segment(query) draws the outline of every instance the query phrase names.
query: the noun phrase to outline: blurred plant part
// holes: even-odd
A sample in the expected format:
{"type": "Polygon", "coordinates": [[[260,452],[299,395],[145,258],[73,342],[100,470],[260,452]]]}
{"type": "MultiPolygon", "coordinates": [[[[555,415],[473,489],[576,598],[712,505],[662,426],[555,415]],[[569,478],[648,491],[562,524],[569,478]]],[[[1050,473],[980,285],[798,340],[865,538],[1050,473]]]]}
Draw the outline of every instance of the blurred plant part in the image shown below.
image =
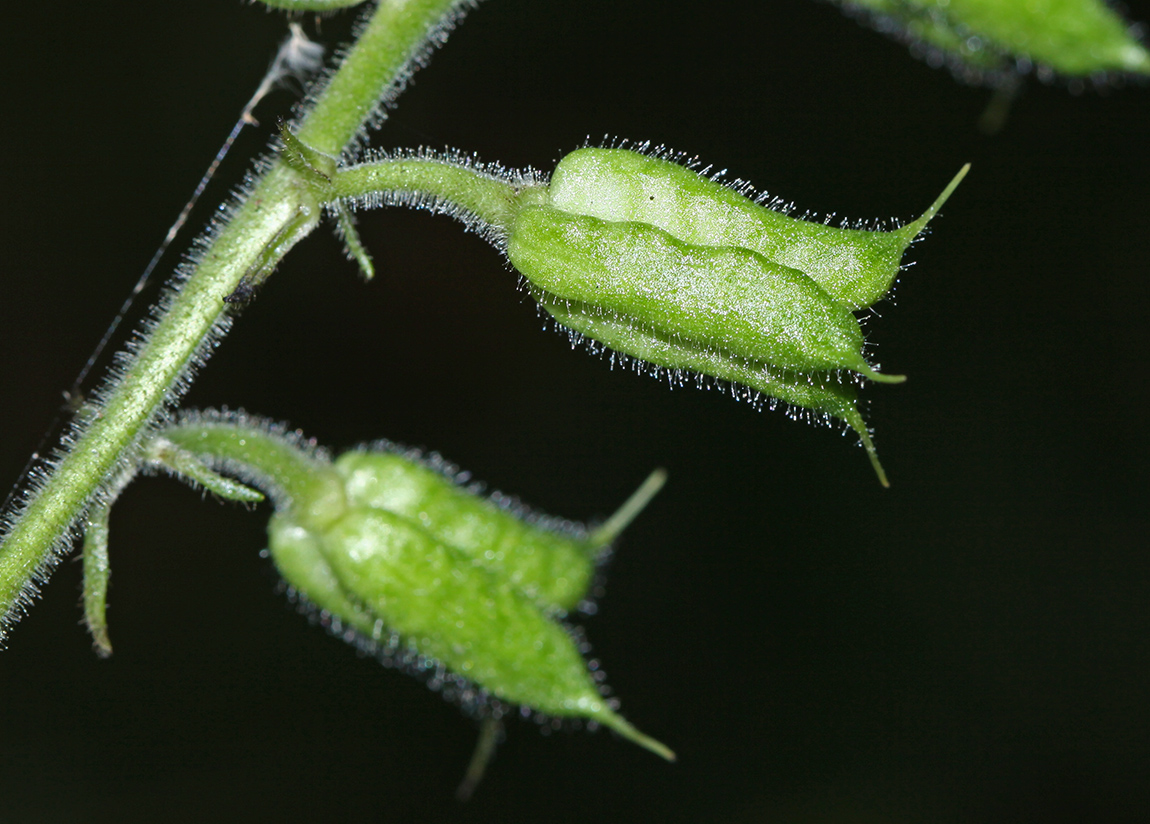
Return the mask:
{"type": "Polygon", "coordinates": [[[1138,39],[1137,32],[1104,0],[836,0],[846,11],[869,22],[876,29],[905,42],[932,65],[949,67],[955,76],[967,82],[996,86],[1009,82],[1010,76],[1034,71],[1042,81],[1059,76],[1073,82],[1090,81],[1102,85],[1117,75],[1130,74],[1150,76],[1150,54],[1138,39]]]}

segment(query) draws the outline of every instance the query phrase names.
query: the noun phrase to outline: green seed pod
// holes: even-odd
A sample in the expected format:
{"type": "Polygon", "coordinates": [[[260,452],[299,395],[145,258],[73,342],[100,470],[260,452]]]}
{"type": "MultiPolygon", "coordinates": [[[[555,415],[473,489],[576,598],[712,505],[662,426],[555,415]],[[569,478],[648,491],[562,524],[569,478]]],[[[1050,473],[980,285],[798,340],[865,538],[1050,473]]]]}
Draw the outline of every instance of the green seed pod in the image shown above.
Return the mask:
{"type": "Polygon", "coordinates": [[[507,230],[506,252],[548,314],[579,337],[677,376],[685,370],[743,385],[778,400],[847,422],[859,434],[882,484],[887,482],[857,407],[853,389],[840,383],[842,369],[880,382],[901,382],[904,377],[879,374],[863,357],[864,334],[850,310],[871,305],[890,289],[905,251],[962,180],[970,166],[965,166],[920,219],[892,231],[841,229],[790,217],[679,164],[624,149],[581,149],[562,159],[542,199],[536,191],[519,206],[507,230]]]}
{"type": "Polygon", "coordinates": [[[454,469],[432,455],[431,466],[420,463],[416,456],[397,453],[389,444],[383,449],[351,451],[340,456],[333,466],[343,480],[349,506],[385,510],[422,526],[436,539],[512,583],[545,610],[570,611],[587,597],[597,562],[606,547],[578,525],[556,519],[538,518],[505,496],[482,498],[443,473],[455,474],[454,469]]]}
{"type": "Polygon", "coordinates": [[[765,258],[803,272],[835,300],[855,310],[871,305],[888,292],[899,272],[904,252],[932,219],[963,178],[969,166],[964,167],[930,208],[919,219],[891,231],[840,228],[797,218],[768,207],[731,188],[677,163],[625,149],[584,148],[566,155],[557,166],[548,191],[550,205],[566,212],[614,222],[637,222],[652,225],[691,245],[737,247],[757,252],[765,258]]]}
{"type": "MultiPolygon", "coordinates": [[[[399,636],[399,655],[435,662],[499,700],[526,706],[553,717],[593,719],[667,759],[674,756],[665,746],[645,736],[618,715],[600,693],[572,636],[562,625],[547,617],[519,588],[436,539],[423,528],[393,513],[368,507],[351,507],[327,528],[309,535],[342,593],[399,636]]],[[[291,533],[289,552],[300,548],[302,534],[280,514],[270,532],[272,558],[280,558],[279,536],[291,533]]]]}
{"type": "Polygon", "coordinates": [[[1138,41],[1118,13],[1102,0],[1028,0],[1024,2],[1004,2],[1000,0],[839,0],[849,10],[861,9],[874,15],[876,27],[883,31],[899,33],[903,38],[930,48],[937,55],[944,58],[961,79],[994,81],[995,74],[1035,65],[1044,73],[1055,72],[1068,77],[1092,77],[1111,72],[1128,72],[1150,75],[1150,54],[1138,41]]]}
{"type": "Polygon", "coordinates": [[[877,374],[862,356],[863,335],[855,317],[802,272],[776,263],[751,250],[727,246],[699,246],[682,242],[661,229],[642,223],[609,222],[548,207],[527,207],[518,214],[508,244],[508,258],[532,284],[558,298],[596,306],[602,314],[620,317],[660,334],[691,342],[698,349],[723,351],[734,357],[769,364],[779,369],[802,372],[849,369],[878,381],[897,382],[903,378],[877,374]]]}
{"type": "Polygon", "coordinates": [[[542,519],[515,528],[516,507],[500,508],[431,468],[397,452],[357,450],[332,463],[326,452],[285,428],[238,413],[189,413],[157,433],[155,454],[166,470],[185,476],[185,468],[195,463],[195,479],[221,486],[210,470],[219,468],[265,490],[277,507],[268,527],[270,555],[294,596],[320,612],[320,620],[337,634],[386,660],[430,676],[429,684],[470,706],[518,704],[539,714],[598,722],[664,757],[674,758],[668,748],[638,732],[604,699],[571,631],[557,619],[559,597],[575,604],[586,595],[598,548],[607,545],[659,488],[663,473],[657,472],[602,526],[589,534],[572,526],[569,534],[546,535],[550,523],[542,519]],[[531,577],[568,576],[563,587],[531,577]]]}
{"type": "Polygon", "coordinates": [[[508,578],[473,562],[467,555],[439,541],[418,524],[392,512],[367,506],[348,506],[322,529],[307,528],[288,512],[276,513],[269,525],[269,551],[286,581],[310,602],[326,612],[334,630],[370,649],[382,646],[384,654],[419,671],[434,670],[436,685],[464,700],[479,703],[487,696],[559,718],[582,718],[600,723],[655,753],[672,760],[674,753],[621,718],[601,693],[568,629],[554,620],[508,578]]]}
{"type": "Polygon", "coordinates": [[[326,196],[346,206],[413,205],[455,215],[504,250],[545,310],[581,338],[680,377],[682,369],[738,383],[787,403],[846,421],[861,437],[881,480],[886,482],[850,387],[839,384],[843,370],[878,381],[901,382],[904,378],[879,374],[863,357],[864,336],[852,310],[871,305],[887,292],[900,269],[903,253],[959,184],[970,167],[964,167],[920,219],[891,231],[840,229],[795,218],[765,207],[745,195],[746,187],[730,188],[666,160],[620,149],[582,149],[562,159],[550,183],[528,173],[514,174],[456,156],[378,156],[365,163],[326,174],[285,136],[285,159],[299,171],[324,182],[326,196]]]}
{"type": "Polygon", "coordinates": [[[899,271],[903,254],[966,175],[965,166],[918,220],[891,231],[841,229],[788,216],[745,196],[746,186],[728,187],[664,159],[622,149],[581,149],[562,159],[549,184],[532,174],[514,174],[457,156],[381,155],[350,168],[324,171],[290,133],[284,133],[284,159],[345,207],[412,205],[453,214],[503,249],[543,308],[577,337],[678,378],[687,370],[749,387],[752,401],[762,393],[823,416],[842,418],[859,435],[883,485],[887,483],[850,387],[842,384],[842,370],[886,383],[901,383],[904,377],[881,375],[863,357],[864,335],[852,310],[869,306],[886,294],[899,271]]]}

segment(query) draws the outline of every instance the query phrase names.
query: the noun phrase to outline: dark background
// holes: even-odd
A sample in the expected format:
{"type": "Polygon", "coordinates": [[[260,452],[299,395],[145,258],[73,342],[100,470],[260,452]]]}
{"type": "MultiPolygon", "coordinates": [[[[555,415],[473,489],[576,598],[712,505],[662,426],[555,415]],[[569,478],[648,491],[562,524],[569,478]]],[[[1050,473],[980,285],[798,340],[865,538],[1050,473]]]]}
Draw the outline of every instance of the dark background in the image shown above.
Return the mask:
{"type": "MultiPolygon", "coordinates": [[[[1071,95],[1064,86],[1029,83],[1000,135],[985,137],[975,127],[990,93],[957,84],[827,4],[798,0],[692,3],[495,0],[482,5],[419,76],[374,145],[454,147],[509,165],[545,168],[588,137],[619,136],[681,148],[812,210],[862,218],[918,215],[965,161],[974,166],[869,332],[886,370],[910,375],[906,385],[867,387],[865,408],[893,486],[881,489],[853,436],[616,370],[549,332],[497,253],[447,219],[394,211],[364,215],[361,227],[380,274],[365,287],[326,230],[299,246],[219,349],[186,399],[190,406],[230,405],[291,422],[335,448],[380,436],[437,450],[492,484],[549,511],[581,519],[608,514],[655,465],[670,469],[670,486],[621,541],[600,612],[585,627],[630,720],[679,752],[673,766],[605,732],[542,735],[529,723],[515,723],[474,800],[462,807],[451,796],[473,747],[476,725],[417,682],[361,657],[293,612],[260,554],[265,514],[207,500],[168,480],[141,480],[124,495],[112,518],[111,661],[97,660],[79,623],[79,565],[67,559],[0,655],[0,821],[359,821],[1092,822],[1141,820],[1149,803],[1146,347],[1150,87],[1071,95]]],[[[0,280],[0,478],[16,480],[79,370],[257,83],[285,28],[281,18],[230,0],[132,4],[67,1],[11,8],[2,31],[4,264],[0,280]]],[[[281,92],[258,111],[265,126],[246,133],[192,223],[198,227],[248,166],[292,96],[281,92]]],[[[329,43],[346,39],[347,15],[324,23],[329,43]]],[[[1130,3],[1131,18],[1150,22],[1150,3],[1130,3]]]]}

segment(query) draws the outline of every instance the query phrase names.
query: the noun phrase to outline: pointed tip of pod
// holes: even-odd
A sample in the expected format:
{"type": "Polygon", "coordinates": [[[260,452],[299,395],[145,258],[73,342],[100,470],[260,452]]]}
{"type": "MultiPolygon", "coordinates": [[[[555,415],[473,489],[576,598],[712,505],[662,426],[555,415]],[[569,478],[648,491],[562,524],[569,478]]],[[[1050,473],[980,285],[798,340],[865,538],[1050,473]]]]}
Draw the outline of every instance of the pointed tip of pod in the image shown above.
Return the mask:
{"type": "Polygon", "coordinates": [[[869,380],[880,383],[893,384],[899,384],[905,382],[907,378],[906,375],[899,375],[883,373],[877,371],[864,360],[860,356],[858,363],[851,366],[851,369],[869,380]]]}
{"type": "Polygon", "coordinates": [[[903,235],[908,244],[921,233],[928,223],[934,218],[968,173],[971,167],[971,163],[966,163],[959,171],[927,210],[916,220],[897,230],[897,233],[903,235]]]}
{"type": "Polygon", "coordinates": [[[907,378],[906,375],[898,375],[882,373],[875,371],[872,369],[867,372],[862,373],[869,379],[875,382],[891,384],[900,384],[905,382],[907,378]]]}
{"type": "Polygon", "coordinates": [[[675,762],[678,758],[671,749],[657,740],[644,734],[620,716],[604,706],[602,712],[595,715],[596,720],[630,741],[657,755],[670,762],[675,762]]]}
{"type": "Polygon", "coordinates": [[[868,457],[879,481],[883,488],[890,488],[890,483],[886,475],[884,468],[878,458],[877,453],[871,440],[869,435],[864,435],[864,446],[868,453],[868,457]]]}
{"type": "Polygon", "coordinates": [[[884,469],[878,457],[876,448],[866,425],[856,407],[852,404],[832,413],[843,420],[854,430],[866,452],[871,464],[880,483],[885,488],[889,488],[890,484],[884,469]]]}

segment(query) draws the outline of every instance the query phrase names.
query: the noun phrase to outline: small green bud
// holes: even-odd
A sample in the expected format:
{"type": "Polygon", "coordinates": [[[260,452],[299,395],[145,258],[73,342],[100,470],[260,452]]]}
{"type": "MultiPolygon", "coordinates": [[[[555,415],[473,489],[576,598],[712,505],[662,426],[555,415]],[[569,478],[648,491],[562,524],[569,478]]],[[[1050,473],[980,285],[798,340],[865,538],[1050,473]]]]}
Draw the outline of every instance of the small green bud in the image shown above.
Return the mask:
{"type": "Polygon", "coordinates": [[[691,245],[747,248],[772,261],[803,272],[835,300],[853,309],[870,306],[888,292],[899,272],[903,254],[959,184],[970,166],[965,166],[930,208],[918,219],[891,231],[842,228],[796,218],[761,204],[738,191],[677,163],[625,149],[585,148],[567,154],[557,166],[548,191],[550,205],[566,212],[614,222],[634,222],[652,225],[691,245]]]}

